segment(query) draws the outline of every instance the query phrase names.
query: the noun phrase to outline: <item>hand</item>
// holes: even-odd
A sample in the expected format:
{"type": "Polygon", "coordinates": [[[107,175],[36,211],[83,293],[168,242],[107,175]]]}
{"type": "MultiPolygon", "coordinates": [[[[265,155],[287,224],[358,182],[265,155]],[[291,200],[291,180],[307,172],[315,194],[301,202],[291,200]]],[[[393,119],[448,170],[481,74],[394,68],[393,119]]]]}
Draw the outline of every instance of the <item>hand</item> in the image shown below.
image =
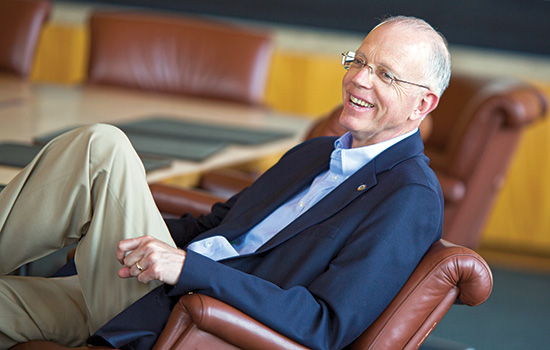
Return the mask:
{"type": "Polygon", "coordinates": [[[120,241],[117,248],[116,255],[117,260],[124,266],[118,272],[119,277],[124,278],[136,277],[141,283],[147,283],[153,280],[158,280],[164,283],[172,285],[176,284],[180,276],[186,256],[186,251],[171,246],[157,239],[150,236],[144,236],[136,238],[130,239],[120,241]],[[137,262],[143,270],[140,270],[136,264],[137,262]]]}

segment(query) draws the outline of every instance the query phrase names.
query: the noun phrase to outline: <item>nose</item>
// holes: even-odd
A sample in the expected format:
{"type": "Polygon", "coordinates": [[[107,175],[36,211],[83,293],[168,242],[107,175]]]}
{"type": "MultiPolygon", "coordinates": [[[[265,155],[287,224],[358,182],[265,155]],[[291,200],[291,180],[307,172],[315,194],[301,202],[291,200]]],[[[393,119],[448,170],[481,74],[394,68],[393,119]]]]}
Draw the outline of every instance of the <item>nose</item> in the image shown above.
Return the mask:
{"type": "Polygon", "coordinates": [[[354,73],[354,77],[353,75],[352,81],[356,86],[363,87],[369,89],[373,87],[372,74],[372,69],[370,66],[366,65],[360,69],[357,69],[354,73]]]}

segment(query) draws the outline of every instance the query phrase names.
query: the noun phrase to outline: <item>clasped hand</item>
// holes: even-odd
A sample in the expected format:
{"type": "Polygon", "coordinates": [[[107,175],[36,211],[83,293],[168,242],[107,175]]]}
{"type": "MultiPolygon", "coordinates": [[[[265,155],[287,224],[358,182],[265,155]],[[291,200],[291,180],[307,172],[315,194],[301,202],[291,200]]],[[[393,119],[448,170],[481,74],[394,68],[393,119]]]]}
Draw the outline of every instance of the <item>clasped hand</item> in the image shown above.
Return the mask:
{"type": "Polygon", "coordinates": [[[123,266],[118,273],[119,277],[124,278],[136,277],[141,283],[148,283],[153,280],[158,280],[166,284],[175,285],[179,279],[186,255],[185,251],[171,246],[157,239],[150,236],[143,236],[136,238],[123,240],[119,242],[116,253],[116,258],[123,266]]]}

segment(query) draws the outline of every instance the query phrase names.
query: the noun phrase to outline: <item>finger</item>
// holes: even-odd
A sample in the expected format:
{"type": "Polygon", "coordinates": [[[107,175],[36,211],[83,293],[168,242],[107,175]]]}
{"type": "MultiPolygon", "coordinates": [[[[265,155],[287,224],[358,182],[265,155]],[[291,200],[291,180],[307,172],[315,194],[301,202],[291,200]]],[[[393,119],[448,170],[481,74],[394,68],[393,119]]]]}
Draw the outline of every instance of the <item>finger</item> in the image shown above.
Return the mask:
{"type": "Polygon", "coordinates": [[[140,237],[123,240],[119,242],[118,247],[116,254],[117,260],[122,264],[129,266],[133,265],[143,257],[143,254],[139,254],[139,248],[145,245],[150,240],[150,236],[142,236],[140,237]]]}
{"type": "Polygon", "coordinates": [[[141,242],[139,238],[131,238],[133,239],[128,239],[120,241],[117,246],[117,249],[115,255],[117,260],[122,264],[124,264],[124,260],[128,252],[137,249],[137,247],[139,247],[140,242],[141,242]]]}
{"type": "Polygon", "coordinates": [[[123,261],[125,266],[129,267],[130,268],[134,268],[138,271],[132,271],[135,272],[139,271],[140,269],[135,265],[139,262],[143,270],[144,268],[144,262],[143,262],[146,257],[146,253],[143,249],[137,248],[136,250],[132,251],[126,255],[123,261]]]}
{"type": "Polygon", "coordinates": [[[133,278],[137,277],[139,281],[141,275],[143,275],[143,271],[139,270],[135,265],[130,267],[126,266],[123,267],[118,270],[118,276],[121,278],[133,278]]]}
{"type": "MultiPolygon", "coordinates": [[[[138,261],[142,261],[143,266],[143,260],[147,258],[151,253],[158,249],[159,243],[164,244],[164,243],[160,241],[149,236],[143,236],[138,238],[132,239],[134,240],[129,246],[134,249],[127,253],[123,259],[124,265],[129,267],[136,264],[138,261]]],[[[149,266],[148,264],[145,265],[149,266]]]]}
{"type": "Polygon", "coordinates": [[[144,272],[142,272],[137,276],[137,280],[142,283],[146,284],[152,281],[153,279],[148,273],[144,272]]]}
{"type": "Polygon", "coordinates": [[[130,274],[131,274],[140,282],[145,284],[150,282],[155,279],[152,273],[145,267],[143,267],[143,270],[139,270],[135,265],[129,268],[130,274]]]}
{"type": "Polygon", "coordinates": [[[138,277],[141,274],[146,270],[146,266],[142,266],[145,264],[144,263],[139,261],[129,266],[127,266],[129,269],[130,274],[134,277],[138,277]],[[139,263],[139,267],[138,265],[139,263]]]}

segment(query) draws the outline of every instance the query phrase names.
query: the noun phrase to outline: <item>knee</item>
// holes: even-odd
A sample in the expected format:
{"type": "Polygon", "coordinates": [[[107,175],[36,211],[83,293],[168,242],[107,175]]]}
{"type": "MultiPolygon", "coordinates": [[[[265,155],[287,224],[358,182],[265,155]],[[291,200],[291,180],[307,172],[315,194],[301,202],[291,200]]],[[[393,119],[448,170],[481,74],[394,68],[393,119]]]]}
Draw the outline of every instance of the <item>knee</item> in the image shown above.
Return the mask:
{"type": "Polygon", "coordinates": [[[134,154],[135,152],[126,134],[118,128],[112,125],[104,124],[92,124],[94,125],[84,126],[74,131],[77,133],[77,138],[83,138],[88,145],[89,149],[90,155],[106,155],[104,154],[114,155],[122,153],[129,153],[134,154]]]}
{"type": "Polygon", "coordinates": [[[102,148],[115,149],[122,147],[130,146],[130,142],[127,136],[120,129],[115,126],[107,124],[94,124],[92,125],[86,126],[76,129],[78,133],[96,147],[102,148]]]}
{"type": "Polygon", "coordinates": [[[81,127],[75,130],[83,135],[91,139],[95,139],[96,138],[104,140],[111,140],[116,143],[121,142],[125,142],[127,139],[126,135],[117,127],[112,125],[106,124],[98,123],[90,125],[81,127]]]}

